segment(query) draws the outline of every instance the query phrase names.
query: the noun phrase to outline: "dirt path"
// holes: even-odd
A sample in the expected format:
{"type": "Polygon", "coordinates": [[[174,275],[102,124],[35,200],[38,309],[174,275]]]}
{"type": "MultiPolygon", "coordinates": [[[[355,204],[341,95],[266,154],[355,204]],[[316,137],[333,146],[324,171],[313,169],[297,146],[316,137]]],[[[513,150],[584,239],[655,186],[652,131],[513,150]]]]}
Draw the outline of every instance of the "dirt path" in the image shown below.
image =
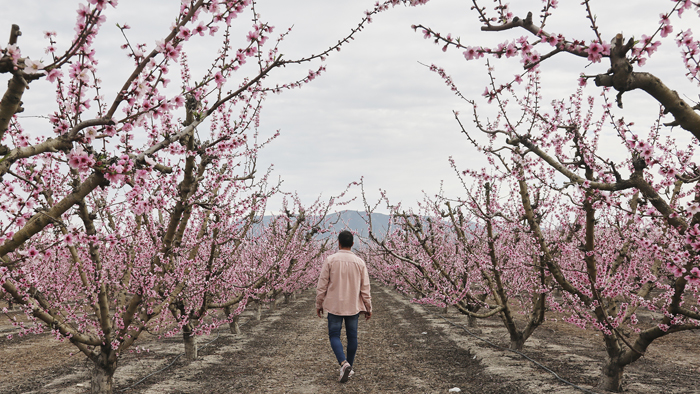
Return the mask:
{"type": "Polygon", "coordinates": [[[468,393],[521,393],[494,380],[484,372],[484,368],[473,356],[453,342],[403,300],[393,297],[389,291],[376,286],[373,293],[375,309],[373,318],[368,321],[361,320],[359,327],[359,348],[355,363],[355,374],[350,382],[341,385],[337,381],[337,363],[330,348],[327,335],[327,321],[314,316],[314,291],[306,292],[293,304],[266,318],[264,322],[249,328],[249,333],[239,339],[229,336],[217,346],[203,352],[203,360],[158,377],[159,383],[137,387],[139,393],[189,393],[193,392],[226,393],[445,393],[455,386],[468,393]]]}
{"type": "MultiPolygon", "coordinates": [[[[223,328],[217,333],[200,339],[200,358],[190,363],[181,358],[182,344],[180,338],[152,339],[143,342],[150,352],[124,355],[115,377],[115,392],[160,394],[167,393],[446,393],[456,386],[463,393],[579,393],[583,392],[563,383],[519,356],[493,347],[469,335],[461,328],[447,323],[436,308],[410,304],[406,298],[389,289],[373,285],[374,315],[370,321],[361,320],[359,327],[359,348],[355,364],[356,375],[346,384],[337,383],[337,364],[328,343],[326,320],[314,316],[314,290],[306,291],[288,305],[281,304],[276,311],[265,313],[260,322],[252,318],[253,311],[244,311],[242,335],[233,335],[223,328]]],[[[89,386],[88,364],[81,355],[69,357],[70,344],[59,345],[47,336],[0,340],[0,393],[86,393],[89,386]]],[[[649,353],[647,357],[628,369],[628,393],[699,393],[700,335],[690,332],[672,342],[658,344],[658,353],[649,353]],[[664,346],[680,346],[678,353],[662,351],[664,346]],[[673,356],[658,363],[665,353],[673,356]]],[[[602,353],[592,333],[575,336],[579,331],[563,332],[571,326],[560,323],[546,323],[526,345],[525,353],[540,361],[568,380],[590,390],[597,380],[602,353]]],[[[478,335],[502,345],[508,342],[500,321],[496,318],[479,322],[478,335]]],[[[448,319],[459,324],[467,324],[464,317],[451,311],[448,319]]]]}

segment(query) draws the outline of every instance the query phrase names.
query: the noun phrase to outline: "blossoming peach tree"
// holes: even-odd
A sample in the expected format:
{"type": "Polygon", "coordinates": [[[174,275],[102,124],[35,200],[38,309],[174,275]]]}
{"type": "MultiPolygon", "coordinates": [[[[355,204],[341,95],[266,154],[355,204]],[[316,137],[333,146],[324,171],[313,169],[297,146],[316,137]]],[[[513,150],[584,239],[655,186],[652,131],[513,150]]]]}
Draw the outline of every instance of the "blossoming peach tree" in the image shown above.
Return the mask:
{"type": "MultiPolygon", "coordinates": [[[[635,20],[633,31],[622,32],[615,24],[600,26],[596,14],[609,12],[605,6],[595,10],[590,1],[560,6],[556,0],[517,4],[518,8],[532,7],[526,15],[515,15],[508,4],[499,1],[489,3],[474,0],[471,8],[483,32],[510,37],[498,45],[481,45],[418,23],[414,29],[446,51],[459,50],[467,61],[486,61],[483,98],[466,97],[448,71],[436,65],[429,66],[453,92],[465,100],[471,110],[471,127],[456,110],[454,115],[462,132],[489,161],[486,173],[509,178],[517,185],[502,197],[517,205],[525,230],[540,254],[539,265],[551,279],[551,286],[562,290],[562,298],[548,301],[550,308],[568,316],[567,320],[583,329],[592,328],[601,332],[607,356],[602,368],[600,389],[622,391],[623,368],[642,357],[655,340],[677,332],[699,328],[700,318],[697,295],[700,283],[700,268],[698,260],[700,225],[699,174],[694,154],[700,135],[700,106],[683,97],[664,81],[680,81],[648,61],[663,50],[677,48],[676,58],[664,57],[664,62],[678,62],[678,74],[684,74],[696,90],[700,79],[699,49],[692,28],[697,25],[700,3],[685,0],[649,4],[663,9],[658,20],[635,20]],[[569,93],[562,93],[562,85],[547,85],[547,73],[558,73],[559,80],[573,80],[569,93]],[[524,69],[512,77],[503,78],[496,68],[507,68],[518,58],[524,69]],[[639,114],[639,105],[645,114],[657,115],[648,126],[640,126],[629,120],[639,114]],[[587,28],[565,31],[574,25],[571,13],[578,12],[587,28]],[[645,96],[632,107],[623,106],[623,98],[637,100],[640,94],[645,96]],[[541,190],[559,198],[536,201],[541,190]],[[567,12],[567,24],[554,23],[567,12]],[[571,62],[571,56],[582,61],[571,62]]],[[[478,176],[473,170],[466,170],[464,176],[478,176]]],[[[634,19],[637,14],[625,14],[627,19],[634,19]]],[[[481,203],[483,213],[487,211],[487,204],[481,203]]]]}
{"type": "MultiPolygon", "coordinates": [[[[335,45],[303,58],[285,59],[280,44],[290,31],[275,35],[274,27],[263,21],[253,0],[182,0],[170,26],[154,44],[133,41],[128,24],[118,24],[124,56],[120,67],[130,71],[114,91],[108,90],[114,74],[101,72],[96,43],[117,0],[87,0],[78,5],[74,38],[63,38],[52,32],[45,32],[47,60],[39,61],[41,54],[21,52],[21,36],[37,36],[34,27],[13,26],[8,44],[1,48],[0,73],[9,77],[0,108],[0,289],[22,307],[31,321],[27,324],[17,321],[24,333],[50,330],[59,340],[68,340],[93,362],[92,392],[111,392],[119,355],[131,349],[144,330],[162,331],[172,322],[188,330],[189,316],[202,317],[194,312],[203,305],[231,303],[231,298],[213,299],[212,283],[226,286],[226,272],[233,264],[215,266],[223,251],[246,239],[244,232],[275,188],[265,188],[267,176],[255,167],[257,152],[275,137],[257,138],[256,129],[265,96],[304,85],[324,71],[323,59],[349,41],[387,4],[379,4],[367,13],[353,30],[335,45]],[[42,116],[49,121],[38,126],[16,115],[33,104],[24,101],[28,86],[51,85],[55,91],[55,106],[42,116]],[[205,67],[193,67],[187,52],[211,35],[218,40],[205,67]],[[281,67],[310,64],[315,68],[286,83],[271,84],[268,77],[281,67]],[[177,303],[187,296],[200,301],[198,308],[177,303]]],[[[286,266],[290,278],[304,276],[295,269],[286,266]]]]}

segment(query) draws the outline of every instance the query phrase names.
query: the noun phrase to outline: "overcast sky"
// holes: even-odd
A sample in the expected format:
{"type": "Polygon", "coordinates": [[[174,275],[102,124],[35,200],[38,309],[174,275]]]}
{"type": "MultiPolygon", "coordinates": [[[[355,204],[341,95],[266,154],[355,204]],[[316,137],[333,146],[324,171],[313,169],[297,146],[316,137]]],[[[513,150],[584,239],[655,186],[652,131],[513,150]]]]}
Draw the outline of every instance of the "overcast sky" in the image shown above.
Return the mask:
{"type": "MultiPolygon", "coordinates": [[[[428,5],[417,7],[398,7],[381,14],[351,43],[326,60],[327,72],[303,88],[272,96],[265,102],[259,132],[264,136],[280,130],[282,135],[260,153],[259,166],[274,165],[274,175],[284,180],[284,190],[298,192],[307,203],[321,194],[326,197],[340,193],[348,183],[364,177],[366,190],[371,198],[377,199],[379,188],[386,189],[392,201],[412,205],[425,194],[435,195],[444,181],[445,195],[458,196],[461,187],[447,159],[452,155],[461,168],[485,166],[484,160],[461,135],[452,114],[453,109],[467,113],[470,108],[454,96],[438,77],[423,65],[433,63],[445,68],[468,97],[478,98],[487,83],[483,59],[467,63],[459,51],[450,48],[446,53],[411,29],[410,25],[420,23],[462,38],[463,44],[497,43],[520,36],[522,30],[499,34],[481,32],[469,0],[432,0],[428,5]]],[[[278,28],[275,34],[295,26],[280,50],[287,59],[320,52],[348,33],[375,1],[355,0],[260,0],[257,9],[263,20],[278,28]]],[[[179,2],[175,0],[120,0],[118,8],[106,10],[107,22],[100,37],[100,73],[106,84],[120,85],[125,77],[124,56],[118,47],[122,42],[114,23],[129,23],[132,41],[152,44],[169,28],[179,2]]],[[[3,15],[0,22],[0,34],[5,35],[11,23],[19,24],[23,33],[19,43],[25,56],[42,57],[45,44],[41,34],[47,30],[55,30],[64,41],[71,37],[78,0],[2,0],[3,15]]],[[[609,39],[619,32],[637,37],[654,31],[659,14],[670,9],[671,2],[635,1],[626,2],[592,1],[604,37],[609,39]]],[[[568,56],[560,56],[542,66],[549,99],[574,91],[579,72],[593,74],[606,71],[607,65],[597,64],[586,68],[588,62],[568,56]]],[[[548,24],[548,30],[581,39],[592,40],[584,10],[577,2],[566,2],[548,24]]],[[[662,56],[652,58],[645,70],[664,76],[695,100],[697,92],[684,78],[673,43],[666,42],[671,58],[662,56]]],[[[46,91],[35,82],[25,96],[25,117],[45,113],[53,108],[50,89],[46,91]]],[[[642,94],[630,94],[626,98],[626,117],[645,116],[656,111],[656,105],[642,94]]],[[[281,81],[302,77],[319,63],[284,69],[273,76],[281,81]]],[[[519,62],[513,58],[496,65],[504,80],[519,72],[519,62]]],[[[205,57],[217,48],[200,45],[191,51],[190,59],[205,57]]],[[[245,14],[240,28],[243,35],[249,30],[249,14],[245,14]]],[[[35,128],[46,131],[46,121],[36,120],[35,128]]],[[[515,7],[515,14],[524,16],[529,9],[515,7]]],[[[362,209],[361,202],[350,204],[349,209],[362,209]]],[[[590,85],[587,94],[596,95],[600,92],[590,85]]],[[[535,12],[541,7],[542,2],[532,2],[535,12]]]]}

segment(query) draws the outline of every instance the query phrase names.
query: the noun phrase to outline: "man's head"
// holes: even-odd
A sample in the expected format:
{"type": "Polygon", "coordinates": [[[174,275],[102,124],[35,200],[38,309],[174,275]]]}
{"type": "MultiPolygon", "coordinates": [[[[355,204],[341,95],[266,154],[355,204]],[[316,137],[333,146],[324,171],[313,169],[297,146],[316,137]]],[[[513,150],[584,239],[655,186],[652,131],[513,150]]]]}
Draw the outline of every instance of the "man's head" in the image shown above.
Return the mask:
{"type": "Polygon", "coordinates": [[[340,247],[341,248],[351,248],[353,245],[353,236],[351,232],[346,230],[339,232],[338,239],[340,247]]]}

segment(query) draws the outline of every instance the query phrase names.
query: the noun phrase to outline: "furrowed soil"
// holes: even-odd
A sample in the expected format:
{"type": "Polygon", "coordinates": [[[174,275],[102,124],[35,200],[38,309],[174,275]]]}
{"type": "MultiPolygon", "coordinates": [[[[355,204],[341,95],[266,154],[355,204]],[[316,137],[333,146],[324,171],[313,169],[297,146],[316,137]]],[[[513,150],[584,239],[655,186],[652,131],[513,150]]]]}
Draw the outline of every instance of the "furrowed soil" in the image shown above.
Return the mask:
{"type": "MultiPolygon", "coordinates": [[[[452,311],[445,316],[442,309],[413,304],[403,296],[390,289],[374,284],[372,288],[374,314],[368,322],[361,316],[359,327],[359,347],[354,366],[355,374],[345,385],[338,383],[338,366],[329,345],[326,319],[315,317],[313,289],[303,293],[288,304],[280,302],[274,311],[266,311],[258,322],[248,310],[242,316],[242,335],[229,334],[227,327],[199,339],[199,359],[187,362],[181,355],[183,348],[180,338],[140,338],[140,346],[149,350],[123,355],[115,376],[115,393],[447,393],[458,387],[462,393],[564,393],[601,392],[595,388],[604,354],[601,338],[593,331],[582,331],[563,322],[546,321],[528,341],[522,353],[556,373],[561,380],[520,355],[493,346],[482,339],[504,347],[508,346],[508,336],[498,317],[479,321],[476,328],[467,328],[467,318],[452,311]]],[[[89,362],[80,354],[69,356],[75,349],[71,344],[57,342],[47,334],[6,338],[16,330],[3,315],[0,320],[0,393],[89,393],[89,362]]],[[[647,394],[670,393],[700,393],[700,332],[690,331],[671,335],[654,342],[644,357],[625,370],[625,392],[647,394]]]]}

